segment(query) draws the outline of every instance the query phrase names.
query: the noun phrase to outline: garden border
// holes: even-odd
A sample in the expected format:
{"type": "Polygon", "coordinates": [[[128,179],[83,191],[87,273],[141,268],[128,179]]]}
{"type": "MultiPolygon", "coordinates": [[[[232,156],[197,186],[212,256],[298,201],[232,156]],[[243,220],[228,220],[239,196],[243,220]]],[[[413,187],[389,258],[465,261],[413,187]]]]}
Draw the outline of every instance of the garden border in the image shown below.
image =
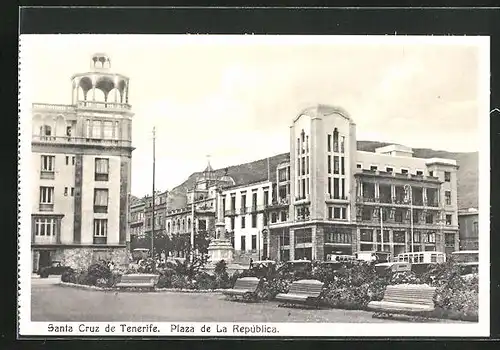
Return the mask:
{"type": "MultiPolygon", "coordinates": [[[[221,293],[225,289],[203,290],[188,289],[166,288],[155,288],[149,291],[150,292],[154,293],[161,292],[166,292],[189,293],[197,293],[201,294],[214,293],[221,293]]],[[[61,281],[57,284],[64,287],[67,287],[81,289],[93,290],[104,291],[116,291],[116,292],[120,291],[120,288],[114,287],[102,287],[72,283],[68,282],[63,282],[61,281]]],[[[139,289],[136,292],[145,292],[141,289],[139,289]]],[[[126,290],[129,292],[134,292],[132,288],[131,290],[126,290]]]]}

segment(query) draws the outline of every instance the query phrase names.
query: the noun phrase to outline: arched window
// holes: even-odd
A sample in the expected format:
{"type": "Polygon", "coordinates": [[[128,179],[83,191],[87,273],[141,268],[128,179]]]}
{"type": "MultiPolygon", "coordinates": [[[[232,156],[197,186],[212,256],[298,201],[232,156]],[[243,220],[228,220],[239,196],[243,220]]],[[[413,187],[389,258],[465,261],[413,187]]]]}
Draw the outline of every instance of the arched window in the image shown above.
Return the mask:
{"type": "Polygon", "coordinates": [[[192,230],[191,229],[191,221],[188,217],[187,225],[188,223],[188,231],[192,230]]]}
{"type": "Polygon", "coordinates": [[[182,219],[182,230],[185,231],[186,226],[185,225],[185,221],[186,220],[182,219]]]}
{"type": "Polygon", "coordinates": [[[169,221],[167,224],[167,232],[170,233],[170,227],[171,229],[170,223],[169,221]]]}

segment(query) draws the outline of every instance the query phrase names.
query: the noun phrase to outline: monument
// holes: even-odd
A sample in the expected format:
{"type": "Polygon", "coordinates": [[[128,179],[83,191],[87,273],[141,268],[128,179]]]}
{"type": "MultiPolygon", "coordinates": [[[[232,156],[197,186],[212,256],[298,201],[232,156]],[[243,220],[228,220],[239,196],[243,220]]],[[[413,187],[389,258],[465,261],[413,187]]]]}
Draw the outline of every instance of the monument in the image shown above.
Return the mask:
{"type": "Polygon", "coordinates": [[[217,198],[216,202],[217,210],[217,214],[215,228],[215,237],[210,243],[208,247],[209,263],[216,263],[217,261],[224,260],[228,264],[232,263],[233,257],[233,248],[229,239],[227,239],[225,235],[225,231],[224,214],[222,204],[222,189],[219,187],[217,190],[217,198]]]}

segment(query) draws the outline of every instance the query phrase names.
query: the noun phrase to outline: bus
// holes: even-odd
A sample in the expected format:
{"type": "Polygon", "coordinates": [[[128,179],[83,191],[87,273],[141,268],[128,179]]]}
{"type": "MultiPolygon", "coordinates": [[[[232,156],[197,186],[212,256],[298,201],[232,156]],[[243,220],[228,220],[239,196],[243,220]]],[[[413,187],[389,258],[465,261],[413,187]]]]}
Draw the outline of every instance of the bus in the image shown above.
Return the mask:
{"type": "Polygon", "coordinates": [[[390,262],[392,254],[390,252],[382,251],[359,251],[354,254],[354,255],[356,259],[361,261],[379,263],[386,262],[390,262]]]}
{"type": "Polygon", "coordinates": [[[397,262],[406,262],[412,264],[412,271],[417,273],[421,273],[427,270],[428,266],[434,264],[442,263],[446,262],[446,254],[442,252],[430,251],[424,251],[422,252],[415,252],[403,253],[399,254],[395,260],[397,262]]]}
{"type": "Polygon", "coordinates": [[[479,252],[471,250],[464,250],[462,251],[456,251],[451,254],[453,259],[457,264],[461,266],[462,274],[466,275],[476,273],[478,272],[479,258],[479,252]]]}
{"type": "Polygon", "coordinates": [[[332,253],[334,254],[327,254],[326,259],[326,261],[343,262],[353,262],[357,260],[355,256],[351,255],[347,255],[332,253]]]}

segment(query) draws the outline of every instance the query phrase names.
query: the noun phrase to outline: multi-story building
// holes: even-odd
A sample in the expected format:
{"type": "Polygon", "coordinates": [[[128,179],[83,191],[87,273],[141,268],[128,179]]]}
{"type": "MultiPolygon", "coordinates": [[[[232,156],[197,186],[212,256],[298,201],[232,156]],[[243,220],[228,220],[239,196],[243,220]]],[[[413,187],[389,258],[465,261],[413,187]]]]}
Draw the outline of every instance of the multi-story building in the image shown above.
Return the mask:
{"type": "Polygon", "coordinates": [[[423,159],[411,157],[413,153],[410,148],[399,145],[391,145],[379,148],[374,152],[357,151],[356,125],[344,109],[330,106],[319,105],[303,111],[295,118],[290,129],[290,162],[279,166],[277,182],[277,197],[268,208],[270,215],[268,242],[272,259],[297,259],[304,258],[324,260],[331,253],[351,254],[357,251],[383,250],[396,254],[406,251],[436,250],[449,252],[458,249],[457,185],[457,161],[445,159],[423,159]]]}
{"type": "Polygon", "coordinates": [[[145,235],[145,230],[144,226],[145,222],[145,198],[136,198],[133,200],[131,200],[130,207],[129,221],[130,243],[130,249],[132,250],[136,248],[146,248],[144,243],[145,235]]]}
{"type": "Polygon", "coordinates": [[[458,213],[459,228],[460,250],[479,250],[479,240],[478,211],[476,208],[468,208],[470,209],[460,210],[458,213]]]}
{"type": "Polygon", "coordinates": [[[129,78],[111,71],[110,60],[106,54],[95,54],[91,58],[89,71],[71,76],[72,104],[56,104],[34,103],[32,107],[32,163],[35,170],[32,193],[36,193],[32,207],[32,251],[34,271],[56,260],[75,268],[84,267],[99,258],[112,259],[117,263],[125,263],[127,258],[126,247],[128,239],[128,201],[130,189],[131,156],[133,151],[131,136],[133,114],[128,100],[129,92],[129,78]]]}

